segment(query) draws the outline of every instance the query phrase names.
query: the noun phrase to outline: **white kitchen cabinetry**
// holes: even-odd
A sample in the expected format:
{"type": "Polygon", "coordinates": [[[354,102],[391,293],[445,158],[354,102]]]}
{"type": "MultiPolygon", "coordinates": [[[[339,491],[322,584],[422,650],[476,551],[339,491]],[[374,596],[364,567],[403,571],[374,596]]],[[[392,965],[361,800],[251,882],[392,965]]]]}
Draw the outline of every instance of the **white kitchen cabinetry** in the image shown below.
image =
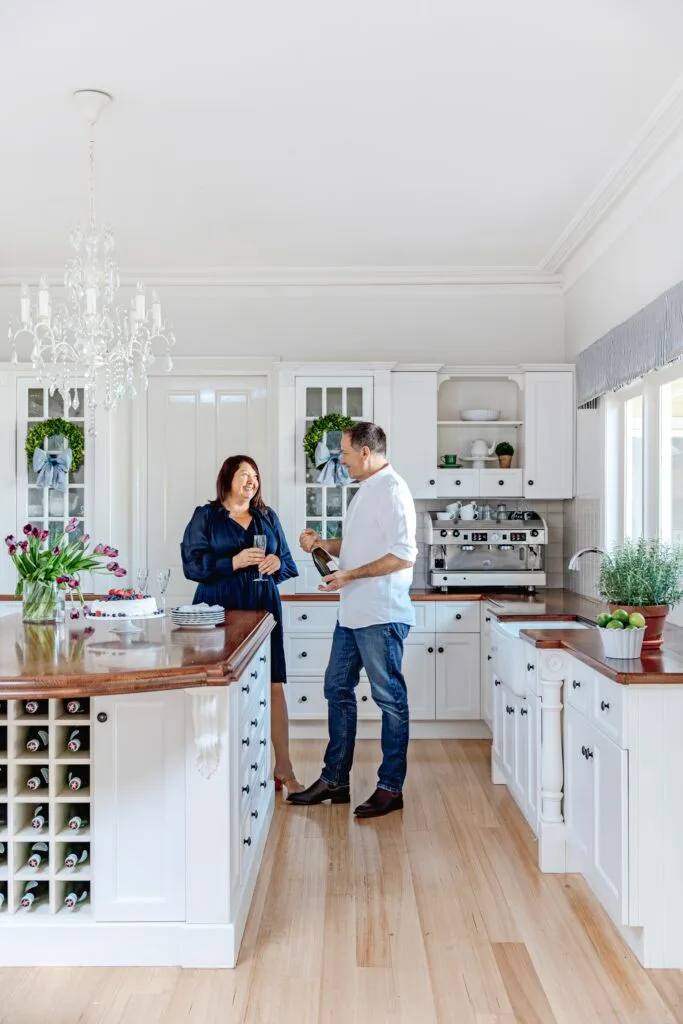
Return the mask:
{"type": "Polygon", "coordinates": [[[534,832],[537,832],[538,818],[539,780],[538,743],[539,700],[533,693],[524,698],[514,693],[494,676],[493,713],[494,719],[493,724],[494,740],[491,758],[501,775],[493,781],[503,782],[507,785],[534,832]]]}
{"type": "Polygon", "coordinates": [[[544,500],[572,498],[573,494],[574,466],[574,380],[572,371],[528,371],[524,378],[524,496],[531,499],[544,500]]]}
{"type": "Polygon", "coordinates": [[[435,717],[435,663],[436,655],[434,638],[430,635],[411,632],[404,643],[403,672],[406,681],[411,719],[433,721],[435,717]]]}
{"type": "Polygon", "coordinates": [[[480,641],[478,633],[437,633],[436,638],[436,718],[443,720],[480,719],[480,641]]]}
{"type": "Polygon", "coordinates": [[[436,497],[439,493],[437,485],[437,376],[435,372],[392,372],[392,403],[390,445],[392,466],[405,479],[414,497],[418,499],[436,497]]]}

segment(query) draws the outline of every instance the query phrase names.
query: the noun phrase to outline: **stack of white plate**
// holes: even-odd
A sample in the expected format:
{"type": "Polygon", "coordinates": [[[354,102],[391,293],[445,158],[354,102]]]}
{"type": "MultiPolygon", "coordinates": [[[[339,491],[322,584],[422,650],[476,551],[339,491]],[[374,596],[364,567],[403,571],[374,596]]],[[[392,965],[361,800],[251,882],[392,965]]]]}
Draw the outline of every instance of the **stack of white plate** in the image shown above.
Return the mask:
{"type": "Polygon", "coordinates": [[[500,410],[490,409],[466,409],[460,411],[462,421],[480,422],[493,421],[500,419],[500,410]]]}
{"type": "Polygon", "coordinates": [[[203,628],[210,628],[224,624],[225,616],[225,610],[221,607],[208,607],[195,606],[190,610],[186,608],[172,608],[171,617],[173,623],[180,627],[203,628]]]}

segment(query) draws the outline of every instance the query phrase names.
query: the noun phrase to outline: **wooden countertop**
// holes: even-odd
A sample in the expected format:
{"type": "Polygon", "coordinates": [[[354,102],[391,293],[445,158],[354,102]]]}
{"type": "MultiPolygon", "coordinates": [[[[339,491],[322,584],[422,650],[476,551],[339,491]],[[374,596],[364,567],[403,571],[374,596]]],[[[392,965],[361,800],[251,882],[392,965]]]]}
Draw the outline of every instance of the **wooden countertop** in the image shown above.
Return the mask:
{"type": "Polygon", "coordinates": [[[226,626],[208,630],[178,629],[168,618],[140,621],[142,632],[127,641],[109,631],[111,623],[83,621],[56,626],[26,625],[18,614],[0,618],[0,698],[90,697],[102,695],[230,684],[238,679],[275,624],[272,614],[262,611],[231,611],[226,613],[226,626]]]}
{"type": "Polygon", "coordinates": [[[674,626],[665,627],[663,647],[657,651],[643,651],[640,659],[627,660],[606,658],[602,649],[602,642],[598,630],[564,630],[560,629],[546,630],[523,630],[519,634],[539,649],[563,649],[601,674],[622,685],[645,684],[683,684],[683,630],[674,626]]]}
{"type": "MultiPolygon", "coordinates": [[[[506,606],[513,603],[522,609],[531,608],[541,603],[547,603],[554,611],[559,609],[560,614],[554,614],[555,619],[564,614],[568,618],[575,618],[574,608],[580,606],[590,610],[593,620],[603,608],[599,603],[564,590],[538,590],[536,594],[516,593],[507,593],[503,591],[476,591],[443,593],[437,590],[427,589],[415,589],[410,592],[412,601],[480,602],[485,601],[501,604],[501,612],[495,616],[504,619],[525,619],[529,617],[529,611],[512,612],[506,611],[506,606]],[[565,607],[572,610],[562,611],[565,607]]],[[[312,593],[280,595],[283,602],[297,602],[338,601],[338,593],[328,594],[317,591],[312,593]]]]}

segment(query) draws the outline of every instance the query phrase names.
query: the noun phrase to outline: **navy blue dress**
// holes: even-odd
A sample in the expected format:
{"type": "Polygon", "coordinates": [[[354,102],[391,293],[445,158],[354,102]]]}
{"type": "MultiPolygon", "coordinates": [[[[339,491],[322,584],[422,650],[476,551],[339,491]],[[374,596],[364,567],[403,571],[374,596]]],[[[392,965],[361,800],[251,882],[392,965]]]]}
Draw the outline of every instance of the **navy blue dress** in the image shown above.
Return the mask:
{"type": "Polygon", "coordinates": [[[251,509],[252,522],[246,529],[234,520],[224,506],[214,503],[197,507],[185,531],[181,545],[181,555],[185,577],[198,583],[192,603],[218,604],[227,609],[266,610],[273,614],[276,624],[271,634],[271,681],[286,683],[286,670],[282,623],[282,608],[277,584],[297,576],[298,572],[276,513],[268,507],[263,510],[251,509]],[[266,535],[266,554],[277,554],[281,563],[279,570],[263,582],[254,582],[258,572],[257,566],[233,570],[233,557],[245,548],[253,546],[253,538],[256,533],[266,535]]]}

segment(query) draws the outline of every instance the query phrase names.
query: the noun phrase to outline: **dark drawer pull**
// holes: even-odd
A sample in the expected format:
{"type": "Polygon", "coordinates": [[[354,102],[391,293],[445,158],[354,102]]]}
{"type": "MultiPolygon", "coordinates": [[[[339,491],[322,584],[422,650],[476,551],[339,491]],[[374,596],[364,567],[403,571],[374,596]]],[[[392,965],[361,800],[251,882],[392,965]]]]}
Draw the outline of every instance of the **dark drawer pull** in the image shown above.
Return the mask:
{"type": "Polygon", "coordinates": [[[586,758],[587,760],[593,758],[593,751],[588,748],[586,748],[586,758]]]}
{"type": "Polygon", "coordinates": [[[485,618],[485,622],[489,622],[491,621],[491,617],[490,616],[486,616],[485,618]]]}
{"type": "Polygon", "coordinates": [[[462,616],[461,613],[456,613],[455,615],[455,619],[457,620],[461,620],[462,616]]]}
{"type": "Polygon", "coordinates": [[[534,480],[533,479],[529,479],[528,481],[528,485],[531,486],[535,485],[534,484],[534,480]]]}
{"type": "Polygon", "coordinates": [[[243,839],[243,844],[249,846],[250,846],[252,841],[251,838],[252,837],[248,837],[243,839]]]}
{"type": "Polygon", "coordinates": [[[266,788],[267,784],[267,782],[268,781],[264,780],[260,782],[261,789],[262,788],[266,788]]]}
{"type": "Polygon", "coordinates": [[[307,614],[305,613],[300,616],[300,618],[301,620],[306,621],[308,618],[307,614]]]}
{"type": "Polygon", "coordinates": [[[527,671],[531,671],[534,670],[535,666],[533,664],[529,663],[527,663],[527,671]]]}
{"type": "Polygon", "coordinates": [[[250,767],[252,771],[256,771],[258,767],[257,763],[252,763],[250,766],[250,767]]]}
{"type": "Polygon", "coordinates": [[[499,486],[504,486],[504,479],[503,481],[502,479],[498,481],[499,486]]]}
{"type": "Polygon", "coordinates": [[[302,695],[299,699],[299,702],[307,702],[308,699],[306,695],[302,695]]]}
{"type": "Polygon", "coordinates": [[[520,711],[521,715],[524,716],[528,714],[528,709],[523,707],[522,707],[520,711]]]}
{"type": "Polygon", "coordinates": [[[242,745],[244,745],[248,747],[250,745],[250,741],[248,737],[242,739],[242,745]]]}
{"type": "Polygon", "coordinates": [[[255,810],[251,812],[251,816],[255,819],[259,819],[258,818],[259,815],[258,810],[255,810]]]}
{"type": "Polygon", "coordinates": [[[444,653],[444,648],[442,647],[438,647],[438,653],[444,653]]]}
{"type": "Polygon", "coordinates": [[[260,741],[260,745],[265,746],[267,741],[266,738],[262,738],[260,741]]]}
{"type": "Polygon", "coordinates": [[[602,711],[605,711],[610,709],[610,703],[608,702],[601,701],[601,705],[600,706],[602,711]]]}
{"type": "Polygon", "coordinates": [[[251,722],[252,727],[256,727],[257,723],[257,719],[252,719],[251,722]]]}
{"type": "Polygon", "coordinates": [[[434,652],[434,648],[432,647],[428,647],[427,649],[427,653],[432,653],[434,652]]]}
{"type": "Polygon", "coordinates": [[[263,663],[264,663],[267,661],[267,657],[266,655],[262,655],[259,660],[263,663]]]}
{"type": "Polygon", "coordinates": [[[252,678],[256,679],[258,675],[257,671],[252,671],[250,674],[251,678],[252,678]]]}
{"type": "Polygon", "coordinates": [[[430,479],[429,481],[429,485],[432,486],[434,486],[436,482],[434,479],[430,479]]]}
{"type": "Polygon", "coordinates": [[[301,653],[300,651],[299,657],[304,658],[308,657],[307,656],[307,652],[306,651],[302,651],[301,653]]]}
{"type": "Polygon", "coordinates": [[[572,682],[572,687],[573,689],[577,689],[581,687],[581,685],[580,681],[574,680],[572,682]]]}
{"type": "Polygon", "coordinates": [[[500,686],[501,684],[501,682],[498,678],[494,679],[494,686],[500,686]]]}
{"type": "Polygon", "coordinates": [[[492,660],[492,655],[490,654],[487,655],[487,659],[488,661],[492,660]]]}
{"type": "Polygon", "coordinates": [[[582,745],[581,750],[582,756],[586,757],[586,749],[585,745],[582,745]]]}
{"type": "Polygon", "coordinates": [[[367,702],[368,698],[368,696],[366,695],[362,695],[361,699],[363,702],[367,702]]]}
{"type": "Polygon", "coordinates": [[[264,698],[260,700],[259,703],[261,707],[265,707],[267,703],[266,699],[264,698]]]}
{"type": "Polygon", "coordinates": [[[510,706],[511,705],[506,705],[506,712],[509,714],[513,714],[514,712],[514,707],[510,706]]]}
{"type": "Polygon", "coordinates": [[[242,787],[242,792],[248,794],[249,794],[250,790],[250,786],[248,784],[242,787]]]}
{"type": "Polygon", "coordinates": [[[461,484],[461,480],[460,479],[456,479],[455,481],[455,485],[458,486],[462,485],[461,484]]]}
{"type": "Polygon", "coordinates": [[[242,692],[249,694],[250,690],[250,688],[249,684],[246,684],[241,687],[242,692]]]}

